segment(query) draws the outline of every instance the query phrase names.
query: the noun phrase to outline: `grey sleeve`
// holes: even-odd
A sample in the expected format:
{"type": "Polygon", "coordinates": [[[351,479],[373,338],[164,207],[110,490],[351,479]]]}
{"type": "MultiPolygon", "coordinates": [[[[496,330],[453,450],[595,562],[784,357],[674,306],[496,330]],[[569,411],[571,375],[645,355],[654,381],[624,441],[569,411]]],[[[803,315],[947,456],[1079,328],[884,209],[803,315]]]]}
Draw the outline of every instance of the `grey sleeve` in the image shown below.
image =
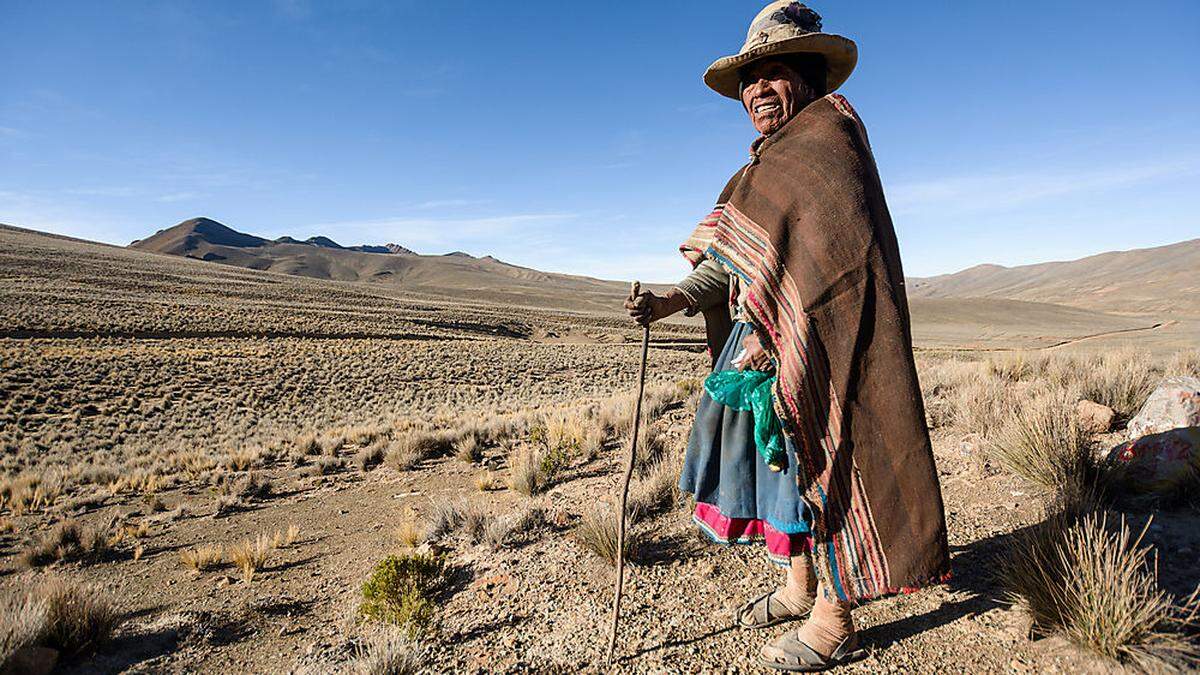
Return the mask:
{"type": "Polygon", "coordinates": [[[729,301],[729,278],[727,272],[717,263],[708,258],[697,265],[690,275],[675,286],[687,298],[690,306],[687,314],[691,315],[729,301]]]}

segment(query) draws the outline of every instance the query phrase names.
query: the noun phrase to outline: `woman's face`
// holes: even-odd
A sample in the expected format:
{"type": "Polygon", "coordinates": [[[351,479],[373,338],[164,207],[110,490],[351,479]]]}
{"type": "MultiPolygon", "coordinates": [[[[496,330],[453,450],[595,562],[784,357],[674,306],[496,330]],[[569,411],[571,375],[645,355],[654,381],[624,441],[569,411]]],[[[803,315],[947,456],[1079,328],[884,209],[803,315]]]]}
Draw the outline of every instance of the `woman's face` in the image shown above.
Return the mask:
{"type": "Polygon", "coordinates": [[[800,75],[780,60],[766,59],[749,65],[742,75],[744,85],[741,99],[753,125],[760,134],[767,135],[777,131],[813,98],[813,94],[800,75]]]}

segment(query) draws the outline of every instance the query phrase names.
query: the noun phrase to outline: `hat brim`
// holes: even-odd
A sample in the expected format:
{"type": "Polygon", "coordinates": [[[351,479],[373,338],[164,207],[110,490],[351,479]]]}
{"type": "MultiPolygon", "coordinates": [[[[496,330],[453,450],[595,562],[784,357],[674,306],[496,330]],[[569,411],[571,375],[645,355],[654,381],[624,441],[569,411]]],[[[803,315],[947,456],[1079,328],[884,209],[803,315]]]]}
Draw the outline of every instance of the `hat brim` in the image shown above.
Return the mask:
{"type": "Polygon", "coordinates": [[[717,93],[736,100],[740,100],[740,84],[738,70],[755,61],[777,55],[804,53],[816,53],[824,56],[827,64],[827,83],[826,94],[833,92],[849,78],[857,63],[857,46],[852,40],[838,35],[823,33],[811,33],[764,44],[738,54],[721,58],[710,65],[704,75],[704,82],[717,93]]]}

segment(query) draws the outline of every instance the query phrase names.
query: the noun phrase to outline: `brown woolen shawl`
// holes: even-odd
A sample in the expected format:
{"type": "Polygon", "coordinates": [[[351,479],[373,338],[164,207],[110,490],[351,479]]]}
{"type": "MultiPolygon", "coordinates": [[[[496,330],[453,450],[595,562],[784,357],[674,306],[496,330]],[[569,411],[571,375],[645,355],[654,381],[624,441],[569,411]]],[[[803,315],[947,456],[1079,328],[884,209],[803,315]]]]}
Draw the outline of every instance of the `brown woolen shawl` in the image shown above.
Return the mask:
{"type": "MultiPolygon", "coordinates": [[[[813,538],[816,567],[828,590],[843,600],[862,600],[920,587],[947,578],[949,561],[943,504],[915,367],[906,294],[897,242],[866,133],[856,114],[842,96],[831,94],[808,105],[779,131],[757,144],[752,161],[732,178],[715,208],[680,249],[695,266],[707,255],[748,281],[747,316],[778,368],[773,400],[786,432],[798,449],[799,486],[814,515],[813,538]]],[[[727,307],[705,314],[710,344],[718,354],[730,327],[727,307]]]]}

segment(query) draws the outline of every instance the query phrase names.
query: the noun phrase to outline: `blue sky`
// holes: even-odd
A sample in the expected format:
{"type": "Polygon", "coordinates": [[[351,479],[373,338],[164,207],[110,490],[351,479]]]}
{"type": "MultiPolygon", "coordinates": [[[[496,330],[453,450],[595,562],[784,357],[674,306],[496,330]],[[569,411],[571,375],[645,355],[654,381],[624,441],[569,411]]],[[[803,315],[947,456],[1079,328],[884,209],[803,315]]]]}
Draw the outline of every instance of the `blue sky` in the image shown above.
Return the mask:
{"type": "MultiPolygon", "coordinates": [[[[326,234],[344,244],[397,242],[428,254],[461,249],[547,270],[647,281],[675,280],[686,268],[675,249],[743,160],[754,134],[739,105],[706,89],[699,78],[709,62],[738,48],[760,2],[738,0],[576,4],[557,2],[483,3],[329,1],[0,2],[0,222],[121,244],[199,214],[262,236],[326,234]]],[[[1197,196],[1200,179],[1200,2],[1101,0],[1034,3],[813,0],[828,29],[859,42],[860,67],[843,90],[868,125],[909,274],[929,276],[985,262],[1020,264],[1168,243],[1200,236],[1197,196]]]]}

